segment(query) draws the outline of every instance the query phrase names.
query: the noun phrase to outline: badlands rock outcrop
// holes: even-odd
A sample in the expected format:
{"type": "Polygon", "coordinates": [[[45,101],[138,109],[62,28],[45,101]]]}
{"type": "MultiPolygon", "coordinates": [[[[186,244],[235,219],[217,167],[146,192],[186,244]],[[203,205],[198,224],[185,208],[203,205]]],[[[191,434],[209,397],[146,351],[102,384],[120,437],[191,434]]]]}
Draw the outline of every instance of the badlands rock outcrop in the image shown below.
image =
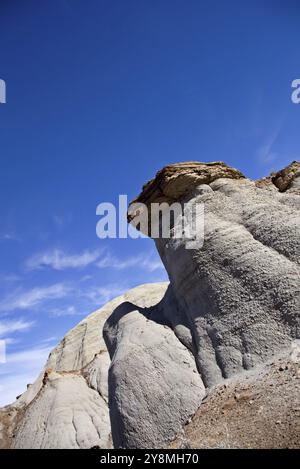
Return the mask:
{"type": "MultiPolygon", "coordinates": [[[[150,213],[154,203],[165,202],[204,207],[204,241],[196,236],[191,247],[190,239],[172,237],[182,220],[174,216],[170,237],[154,239],[171,284],[155,284],[139,287],[116,299],[88,317],[70,332],[51,354],[41,376],[16,402],[0,411],[0,437],[2,447],[75,448],[105,447],[140,448],[158,447],[300,447],[300,346],[299,248],[300,240],[300,163],[294,162],[279,172],[253,182],[239,171],[221,162],[211,163],[187,162],[168,166],[157,173],[156,177],[147,183],[128,211],[128,221],[134,224],[145,206],[150,213]]],[[[148,226],[156,221],[149,217],[148,226]]]]}
{"type": "MultiPolygon", "coordinates": [[[[285,172],[285,176],[273,176],[272,180],[288,179],[286,192],[279,192],[273,183],[271,191],[264,189],[230,169],[228,177],[224,177],[224,163],[211,165],[215,169],[207,179],[200,177],[200,186],[196,177],[194,184],[189,184],[179,200],[183,203],[193,199],[194,204],[204,204],[205,209],[204,230],[204,244],[187,250],[187,239],[156,239],[156,245],[169,276],[172,290],[178,306],[181,323],[188,324],[197,365],[205,386],[210,386],[245,369],[249,369],[281,350],[300,335],[299,263],[300,241],[299,196],[296,181],[299,175],[299,166],[294,163],[285,172]]],[[[190,180],[190,172],[195,173],[194,163],[190,168],[186,163],[182,173],[178,164],[176,173],[172,175],[172,185],[176,187],[176,179],[180,178],[180,187],[184,178],[190,180]]],[[[166,180],[159,178],[158,184],[162,189],[170,184],[167,171],[166,180]]],[[[148,204],[147,190],[138,198],[148,204]]],[[[179,334],[179,340],[186,341],[186,335],[179,334]]],[[[201,173],[201,163],[198,168],[201,173]]]]}
{"type": "Polygon", "coordinates": [[[167,287],[166,283],[142,285],[113,300],[97,311],[88,316],[69,332],[51,353],[44,369],[35,383],[12,404],[0,410],[0,448],[89,448],[93,447],[106,448],[111,447],[111,429],[108,404],[108,370],[110,362],[109,357],[102,334],[104,322],[119,305],[127,301],[133,302],[139,307],[144,308],[157,303],[161,300],[167,287]]]}

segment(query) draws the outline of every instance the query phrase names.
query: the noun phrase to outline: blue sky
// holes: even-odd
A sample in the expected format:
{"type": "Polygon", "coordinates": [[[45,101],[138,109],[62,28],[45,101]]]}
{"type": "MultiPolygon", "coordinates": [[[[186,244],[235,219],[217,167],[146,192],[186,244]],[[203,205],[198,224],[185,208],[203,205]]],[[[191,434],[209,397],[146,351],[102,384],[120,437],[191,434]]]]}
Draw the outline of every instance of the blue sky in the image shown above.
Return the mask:
{"type": "Polygon", "coordinates": [[[7,88],[7,103],[0,106],[0,189],[1,193],[0,254],[0,338],[7,342],[7,364],[0,364],[0,405],[12,401],[38,373],[49,351],[72,326],[106,301],[131,287],[145,282],[165,280],[166,276],[151,241],[146,239],[99,240],[96,236],[96,205],[104,201],[117,202],[119,194],[127,194],[129,199],[138,193],[143,183],[165,164],[188,160],[212,161],[221,160],[239,168],[249,177],[260,177],[298,158],[300,106],[291,102],[291,82],[300,76],[299,44],[300,40],[300,7],[297,1],[282,1],[120,0],[56,0],[32,1],[2,0],[0,7],[0,78],[5,80],[7,88]]]}

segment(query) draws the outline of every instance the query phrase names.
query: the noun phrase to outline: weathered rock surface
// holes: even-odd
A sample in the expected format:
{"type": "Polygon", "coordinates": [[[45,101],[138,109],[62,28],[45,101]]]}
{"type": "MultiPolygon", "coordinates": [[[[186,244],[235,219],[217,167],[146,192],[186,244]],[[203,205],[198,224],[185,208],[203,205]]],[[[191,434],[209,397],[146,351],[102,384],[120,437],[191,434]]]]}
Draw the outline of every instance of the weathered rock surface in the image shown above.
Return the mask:
{"type": "Polygon", "coordinates": [[[159,448],[175,436],[182,426],[195,412],[205,394],[204,386],[196,368],[194,357],[187,348],[182,345],[168,326],[160,323],[163,317],[163,312],[159,305],[155,307],[146,309],[138,309],[134,304],[128,302],[120,305],[108,319],[104,327],[104,334],[112,357],[109,378],[110,411],[114,446],[120,448],[159,448]]]}
{"type": "Polygon", "coordinates": [[[97,311],[88,316],[69,332],[55,349],[51,353],[43,371],[35,383],[11,405],[0,410],[0,447],[29,448],[89,448],[95,446],[102,448],[111,447],[111,430],[108,403],[108,371],[110,360],[102,334],[103,324],[117,306],[126,301],[131,301],[143,308],[159,302],[164,294],[168,284],[156,284],[142,285],[113,300],[97,311]]]}
{"type": "Polygon", "coordinates": [[[300,165],[298,161],[293,161],[290,165],[275,174],[271,175],[272,183],[282,192],[289,190],[300,189],[300,165]]]}
{"type": "Polygon", "coordinates": [[[238,170],[227,165],[223,162],[199,163],[201,162],[186,162],[182,163],[174,164],[165,167],[156,174],[156,177],[145,184],[141,193],[133,202],[141,202],[147,205],[154,202],[169,202],[176,201],[190,191],[191,187],[195,187],[201,184],[209,184],[215,180],[220,178],[237,179],[244,178],[244,175],[238,170]]]}
{"type": "MultiPolygon", "coordinates": [[[[192,200],[194,204],[205,204],[204,244],[195,245],[193,249],[187,249],[187,239],[156,239],[156,245],[168,273],[177,309],[176,319],[171,315],[170,320],[180,339],[185,342],[189,336],[200,374],[206,386],[210,386],[243,370],[265,361],[286,347],[300,335],[299,312],[300,308],[299,289],[300,218],[299,205],[290,191],[297,185],[299,164],[294,162],[291,167],[273,176],[274,181],[289,180],[279,188],[287,187],[287,192],[279,192],[276,185],[272,191],[256,186],[255,182],[245,179],[233,170],[228,170],[228,176],[224,178],[227,168],[222,167],[221,176],[214,169],[219,167],[217,162],[210,178],[206,175],[207,165],[203,164],[206,182],[199,185],[196,178],[176,201],[183,203],[192,200]],[[179,331],[178,323],[185,325],[184,335],[179,331]],[[231,174],[239,176],[236,180],[231,174]]],[[[138,199],[147,204],[156,200],[153,190],[150,194],[147,185],[138,199]]],[[[186,164],[173,166],[172,181],[180,180],[181,173],[186,174],[186,164]]],[[[150,186],[161,185],[161,172],[150,186]]],[[[196,168],[201,174],[201,163],[196,168]]]]}
{"type": "Polygon", "coordinates": [[[95,445],[104,448],[109,447],[110,425],[107,403],[100,393],[89,387],[83,376],[74,372],[61,374],[52,371],[45,377],[43,385],[37,396],[27,408],[15,435],[13,448],[32,448],[36,449],[53,448],[90,448],[95,445]]]}
{"type": "Polygon", "coordinates": [[[225,177],[229,179],[239,179],[244,178],[244,175],[236,169],[230,167],[222,162],[201,163],[197,162],[186,162],[166,166],[156,174],[156,177],[148,182],[144,185],[141,194],[132,201],[128,209],[128,222],[133,223],[137,215],[143,216],[145,211],[141,204],[145,205],[149,212],[149,224],[145,226],[143,224],[138,228],[149,237],[151,233],[151,225],[150,221],[151,215],[151,204],[158,203],[164,203],[171,204],[180,200],[194,188],[201,185],[206,185],[217,179],[225,177]]]}

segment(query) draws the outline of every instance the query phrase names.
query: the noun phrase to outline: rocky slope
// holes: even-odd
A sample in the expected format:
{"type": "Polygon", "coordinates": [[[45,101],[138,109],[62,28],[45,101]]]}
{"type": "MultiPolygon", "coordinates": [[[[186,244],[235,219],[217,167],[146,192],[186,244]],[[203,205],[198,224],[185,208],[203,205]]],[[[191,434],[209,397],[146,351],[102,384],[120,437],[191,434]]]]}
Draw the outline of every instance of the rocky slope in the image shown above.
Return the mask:
{"type": "Polygon", "coordinates": [[[208,394],[191,421],[186,424],[175,440],[171,443],[170,448],[300,448],[300,346],[294,345],[290,350],[281,354],[265,364],[243,374],[239,374],[219,385],[208,390],[208,394]]]}
{"type": "MultiPolygon", "coordinates": [[[[134,224],[144,207],[137,209],[137,203],[142,203],[151,212],[153,203],[161,202],[204,205],[204,244],[196,239],[191,249],[186,238],[158,238],[155,242],[170,279],[170,284],[156,284],[139,287],[118,298],[88,317],[69,333],[52,353],[40,377],[16,402],[0,411],[0,438],[2,447],[67,447],[71,448],[108,447],[166,447],[173,440],[172,446],[213,447],[300,447],[300,415],[298,339],[300,335],[299,262],[300,224],[300,164],[296,162],[279,172],[258,181],[250,181],[239,171],[220,162],[212,163],[189,162],[167,166],[145,185],[128,212],[128,220],[134,224]]],[[[174,218],[171,232],[176,232],[179,220],[174,218]]]]}

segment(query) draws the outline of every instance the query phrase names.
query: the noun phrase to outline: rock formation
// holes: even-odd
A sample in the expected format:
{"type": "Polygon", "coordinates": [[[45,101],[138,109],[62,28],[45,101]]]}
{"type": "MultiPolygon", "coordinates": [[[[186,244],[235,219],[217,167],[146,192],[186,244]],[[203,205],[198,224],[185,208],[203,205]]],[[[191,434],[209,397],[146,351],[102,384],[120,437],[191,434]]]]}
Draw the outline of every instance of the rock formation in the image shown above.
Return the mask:
{"type": "Polygon", "coordinates": [[[122,303],[108,319],[104,327],[104,333],[112,359],[109,374],[109,402],[114,446],[124,448],[143,448],[162,447],[164,443],[176,435],[188,418],[193,415],[199,406],[205,394],[205,390],[201,379],[197,371],[194,358],[188,349],[178,341],[171,328],[162,323],[163,311],[160,305],[144,310],[131,303],[122,303]]]}
{"type": "Polygon", "coordinates": [[[204,243],[195,241],[191,249],[186,238],[172,238],[182,220],[174,218],[170,237],[155,239],[156,246],[169,276],[170,284],[155,284],[139,287],[114,300],[76,326],[52,352],[41,376],[16,402],[0,411],[0,436],[4,447],[56,447],[81,448],[114,446],[123,448],[176,447],[300,447],[300,366],[299,341],[300,337],[299,258],[300,230],[300,164],[295,162],[277,173],[257,181],[250,181],[239,171],[221,162],[211,163],[188,162],[168,166],[162,170],[145,186],[128,211],[128,221],[134,223],[141,210],[135,205],[140,202],[151,212],[153,203],[178,202],[183,206],[189,202],[204,206],[204,243]],[[263,432],[267,421],[271,429],[263,432]]]}
{"type": "Polygon", "coordinates": [[[108,403],[108,380],[109,356],[102,335],[103,323],[119,305],[127,301],[133,302],[142,308],[155,304],[161,300],[167,287],[166,283],[156,284],[142,285],[113,300],[97,311],[88,316],[69,332],[51,353],[47,362],[37,381],[22,395],[12,404],[0,410],[0,448],[90,448],[96,446],[102,448],[111,448],[111,430],[108,403]]]}

